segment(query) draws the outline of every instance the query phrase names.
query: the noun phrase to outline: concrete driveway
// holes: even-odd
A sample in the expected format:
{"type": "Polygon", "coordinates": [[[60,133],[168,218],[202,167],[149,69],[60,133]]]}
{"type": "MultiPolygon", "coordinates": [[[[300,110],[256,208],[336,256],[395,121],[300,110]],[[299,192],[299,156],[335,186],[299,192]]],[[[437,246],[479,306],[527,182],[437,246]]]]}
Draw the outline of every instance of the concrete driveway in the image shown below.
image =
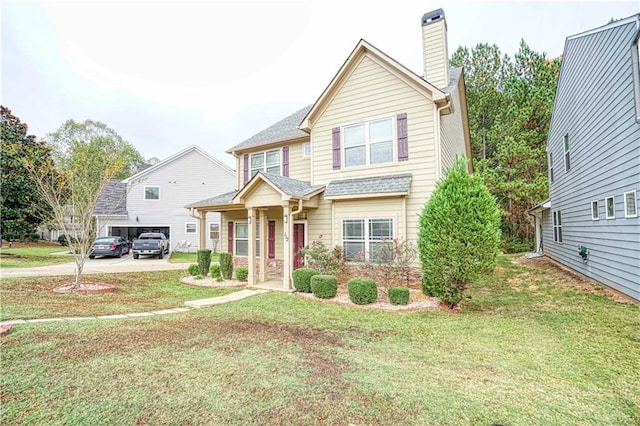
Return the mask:
{"type": "MultiPolygon", "coordinates": [[[[100,257],[93,259],[87,259],[83,270],[83,274],[134,272],[165,270],[186,270],[189,265],[188,263],[169,263],[167,258],[161,259],[154,257],[141,256],[135,261],[129,253],[121,258],[100,257]]],[[[75,275],[75,263],[69,254],[70,262],[61,264],[29,268],[10,268],[0,269],[0,274],[1,278],[18,277],[45,276],[70,275],[75,275]]]]}

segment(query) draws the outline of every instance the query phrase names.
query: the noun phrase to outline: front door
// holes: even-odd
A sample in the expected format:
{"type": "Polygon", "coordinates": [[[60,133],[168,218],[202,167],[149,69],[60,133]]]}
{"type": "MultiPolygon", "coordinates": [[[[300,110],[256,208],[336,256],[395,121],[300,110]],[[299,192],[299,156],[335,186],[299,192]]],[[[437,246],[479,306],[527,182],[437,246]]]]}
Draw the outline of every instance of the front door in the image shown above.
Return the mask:
{"type": "Polygon", "coordinates": [[[304,248],[305,244],[305,223],[294,223],[293,228],[293,257],[294,255],[293,268],[294,270],[304,266],[304,257],[298,254],[299,251],[304,248]]]}

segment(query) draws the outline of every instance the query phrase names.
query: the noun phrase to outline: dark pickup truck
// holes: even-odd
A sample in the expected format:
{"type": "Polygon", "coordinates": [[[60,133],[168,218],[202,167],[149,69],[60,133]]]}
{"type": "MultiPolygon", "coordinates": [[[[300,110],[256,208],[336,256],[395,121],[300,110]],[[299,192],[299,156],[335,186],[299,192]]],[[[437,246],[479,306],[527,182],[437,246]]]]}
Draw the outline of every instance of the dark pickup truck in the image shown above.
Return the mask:
{"type": "Polygon", "coordinates": [[[164,255],[169,253],[169,241],[163,233],[142,233],[138,238],[133,240],[131,247],[131,251],[134,259],[138,259],[140,255],[157,255],[159,259],[162,259],[164,255]]]}

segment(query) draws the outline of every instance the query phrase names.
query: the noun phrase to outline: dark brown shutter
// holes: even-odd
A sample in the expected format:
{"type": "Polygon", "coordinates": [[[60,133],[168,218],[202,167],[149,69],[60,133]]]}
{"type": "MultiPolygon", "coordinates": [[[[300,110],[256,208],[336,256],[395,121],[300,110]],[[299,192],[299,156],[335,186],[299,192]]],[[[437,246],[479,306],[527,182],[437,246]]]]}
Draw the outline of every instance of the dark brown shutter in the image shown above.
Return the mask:
{"type": "Polygon", "coordinates": [[[290,147],[286,146],[282,148],[282,175],[286,177],[290,176],[289,175],[289,148],[290,147]]]}
{"type": "Polygon", "coordinates": [[[249,154],[244,154],[243,159],[243,184],[247,183],[249,179],[249,154]]]}
{"type": "Polygon", "coordinates": [[[275,257],[275,236],[276,222],[274,221],[269,221],[268,224],[268,258],[270,259],[274,259],[275,257]]]}
{"type": "Polygon", "coordinates": [[[341,168],[341,158],[340,154],[341,148],[340,133],[340,129],[341,128],[337,127],[332,129],[332,139],[333,161],[333,169],[335,170],[341,168]]]}
{"type": "Polygon", "coordinates": [[[228,222],[228,253],[233,254],[233,244],[234,234],[233,236],[234,228],[234,222],[229,221],[231,222],[228,222]]]}
{"type": "Polygon", "coordinates": [[[402,113],[397,115],[397,135],[398,161],[404,161],[408,160],[408,152],[407,117],[407,113],[402,113]]]}

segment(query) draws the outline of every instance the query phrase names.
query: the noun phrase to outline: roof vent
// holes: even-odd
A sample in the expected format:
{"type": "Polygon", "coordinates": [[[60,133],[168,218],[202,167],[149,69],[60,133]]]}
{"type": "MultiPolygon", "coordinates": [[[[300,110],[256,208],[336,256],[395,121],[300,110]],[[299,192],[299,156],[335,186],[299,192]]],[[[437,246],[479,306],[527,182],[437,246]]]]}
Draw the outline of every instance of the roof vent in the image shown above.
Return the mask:
{"type": "Polygon", "coordinates": [[[425,13],[422,18],[422,26],[428,25],[435,22],[442,20],[445,18],[444,12],[442,8],[426,13],[425,13]]]}

